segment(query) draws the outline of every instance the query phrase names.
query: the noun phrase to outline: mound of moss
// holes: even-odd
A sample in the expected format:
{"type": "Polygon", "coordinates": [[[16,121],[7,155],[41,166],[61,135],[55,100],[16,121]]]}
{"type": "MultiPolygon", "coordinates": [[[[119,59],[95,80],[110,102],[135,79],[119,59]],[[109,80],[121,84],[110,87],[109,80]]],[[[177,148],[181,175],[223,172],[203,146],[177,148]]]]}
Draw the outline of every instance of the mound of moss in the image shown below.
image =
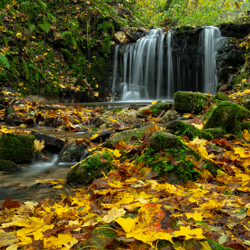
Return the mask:
{"type": "Polygon", "coordinates": [[[2,134],[0,137],[0,159],[3,160],[8,160],[17,163],[27,162],[31,162],[34,154],[34,136],[27,135],[23,135],[7,133],[8,134],[2,134]]]}

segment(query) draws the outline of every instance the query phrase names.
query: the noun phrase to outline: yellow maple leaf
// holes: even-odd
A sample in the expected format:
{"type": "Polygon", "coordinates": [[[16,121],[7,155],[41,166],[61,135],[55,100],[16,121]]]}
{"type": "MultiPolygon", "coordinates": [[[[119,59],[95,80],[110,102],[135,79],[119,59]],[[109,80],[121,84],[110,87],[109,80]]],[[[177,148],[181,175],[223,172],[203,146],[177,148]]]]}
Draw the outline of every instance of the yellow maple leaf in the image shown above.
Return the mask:
{"type": "Polygon", "coordinates": [[[180,230],[179,231],[175,231],[174,233],[175,237],[181,236],[185,236],[186,238],[186,240],[193,239],[191,238],[200,239],[204,239],[207,237],[203,236],[203,232],[201,228],[190,229],[189,225],[188,227],[180,226],[180,230]]]}
{"type": "Polygon", "coordinates": [[[109,118],[109,120],[115,123],[117,123],[117,120],[113,119],[114,118],[109,118]]]}
{"type": "Polygon", "coordinates": [[[246,141],[250,141],[250,132],[249,134],[248,130],[244,130],[243,135],[243,136],[246,141]]]}
{"type": "Polygon", "coordinates": [[[127,210],[122,209],[118,209],[115,207],[113,207],[108,213],[108,214],[103,217],[102,220],[103,221],[107,223],[110,223],[111,221],[116,219],[120,217],[121,216],[125,215],[126,211],[127,210]]]}
{"type": "Polygon", "coordinates": [[[121,156],[122,154],[121,155],[118,149],[115,149],[114,152],[114,156],[117,158],[121,156]]]}
{"type": "Polygon", "coordinates": [[[197,135],[197,137],[193,139],[190,143],[191,145],[195,145],[195,144],[199,146],[205,146],[208,141],[209,140],[199,139],[198,137],[197,135]]]}
{"type": "Polygon", "coordinates": [[[130,233],[132,230],[133,229],[134,229],[136,223],[138,222],[137,218],[133,219],[134,218],[125,218],[127,219],[119,217],[120,218],[114,220],[123,228],[123,229],[126,233],[130,233]]]}
{"type": "Polygon", "coordinates": [[[187,218],[187,219],[192,218],[196,221],[202,221],[203,217],[201,213],[187,213],[185,214],[187,218]]]}
{"type": "Polygon", "coordinates": [[[48,248],[55,249],[53,248],[62,249],[63,246],[68,247],[65,249],[71,249],[71,248],[74,244],[78,243],[78,240],[77,240],[72,236],[68,234],[58,234],[57,237],[53,236],[47,237],[49,238],[44,238],[44,248],[48,248]]]}
{"type": "Polygon", "coordinates": [[[45,147],[45,143],[43,139],[41,142],[38,140],[34,140],[34,144],[35,152],[39,152],[45,147]]]}

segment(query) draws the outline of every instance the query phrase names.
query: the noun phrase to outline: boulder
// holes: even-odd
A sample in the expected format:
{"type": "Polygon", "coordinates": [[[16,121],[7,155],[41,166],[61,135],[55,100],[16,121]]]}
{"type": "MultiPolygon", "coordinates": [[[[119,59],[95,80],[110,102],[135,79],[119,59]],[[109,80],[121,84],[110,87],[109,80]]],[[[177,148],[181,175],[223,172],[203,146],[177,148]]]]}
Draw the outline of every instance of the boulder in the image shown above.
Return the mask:
{"type": "Polygon", "coordinates": [[[166,111],[171,110],[172,106],[172,103],[167,101],[168,102],[164,102],[158,101],[157,103],[150,105],[146,107],[140,108],[137,112],[137,117],[142,118],[148,114],[147,110],[148,111],[154,116],[159,116],[162,111],[166,111]]]}
{"type": "Polygon", "coordinates": [[[87,147],[81,144],[76,144],[76,142],[73,142],[69,144],[64,146],[64,147],[59,154],[58,162],[78,162],[83,159],[81,158],[87,155],[86,154],[85,152],[87,147]]]}
{"type": "Polygon", "coordinates": [[[214,100],[227,101],[231,101],[229,100],[233,101],[233,99],[232,99],[226,94],[222,92],[217,92],[213,98],[214,100]]]}
{"type": "Polygon", "coordinates": [[[54,136],[51,136],[49,135],[36,132],[32,132],[32,135],[34,135],[36,140],[42,141],[43,140],[45,144],[45,148],[44,149],[54,153],[61,151],[65,144],[65,141],[54,136]]]}
{"type": "Polygon", "coordinates": [[[102,177],[104,172],[106,174],[113,168],[114,168],[113,164],[111,163],[112,159],[111,155],[107,153],[104,154],[98,153],[97,154],[89,156],[83,160],[72,167],[71,168],[67,175],[67,181],[68,183],[72,183],[74,185],[78,184],[85,185],[89,184],[96,178],[102,177]]]}
{"type": "Polygon", "coordinates": [[[21,170],[22,168],[14,163],[14,162],[7,160],[1,160],[0,158],[0,171],[12,172],[21,170]]]}
{"type": "Polygon", "coordinates": [[[159,122],[160,123],[165,123],[173,120],[177,118],[177,113],[175,111],[169,110],[162,116],[162,117],[159,122]]]}
{"type": "Polygon", "coordinates": [[[135,111],[123,110],[121,112],[117,113],[117,115],[118,119],[126,123],[134,123],[135,119],[137,118],[136,113],[135,111]]]}
{"type": "MultiPolygon", "coordinates": [[[[198,161],[202,158],[198,153],[191,148],[184,144],[180,138],[165,131],[156,131],[151,137],[149,141],[149,146],[144,153],[139,159],[147,163],[153,170],[158,172],[161,175],[167,176],[167,181],[175,184],[189,180],[195,180],[201,175],[195,171],[193,162],[189,160],[192,158],[198,161]]],[[[219,167],[213,163],[203,158],[203,167],[207,169],[213,176],[217,176],[217,170],[219,170],[219,167]]]]}
{"type": "Polygon", "coordinates": [[[111,136],[111,132],[109,131],[103,131],[102,133],[98,134],[99,135],[95,138],[90,140],[93,142],[101,143],[106,141],[104,140],[106,140],[111,136]]]}
{"type": "Polygon", "coordinates": [[[123,131],[110,137],[108,141],[106,141],[104,145],[110,148],[114,148],[114,144],[115,146],[121,140],[126,143],[137,142],[138,142],[143,139],[149,127],[143,127],[141,128],[137,128],[123,131]]]}
{"type": "Polygon", "coordinates": [[[204,129],[222,127],[228,133],[234,134],[238,137],[241,137],[242,134],[241,123],[243,119],[250,118],[250,111],[243,107],[235,103],[233,103],[226,101],[222,101],[217,107],[210,111],[208,115],[206,117],[207,121],[205,125],[204,124],[204,129]]]}
{"type": "Polygon", "coordinates": [[[64,124],[64,122],[62,118],[60,117],[47,117],[49,118],[45,118],[44,124],[47,126],[53,127],[55,128],[61,126],[65,125],[64,124]]]}
{"type": "Polygon", "coordinates": [[[14,113],[10,113],[5,120],[5,124],[11,126],[18,126],[25,123],[25,122],[22,116],[18,115],[14,113]]]}
{"type": "Polygon", "coordinates": [[[174,94],[174,108],[177,112],[184,113],[188,112],[188,113],[192,112],[192,113],[196,114],[200,113],[203,109],[204,106],[206,106],[206,97],[204,94],[195,92],[179,91],[174,94]]]}
{"type": "Polygon", "coordinates": [[[7,133],[8,134],[2,134],[0,137],[0,159],[4,160],[8,160],[12,161],[16,163],[31,162],[34,154],[34,136],[30,135],[23,135],[7,133]]]}

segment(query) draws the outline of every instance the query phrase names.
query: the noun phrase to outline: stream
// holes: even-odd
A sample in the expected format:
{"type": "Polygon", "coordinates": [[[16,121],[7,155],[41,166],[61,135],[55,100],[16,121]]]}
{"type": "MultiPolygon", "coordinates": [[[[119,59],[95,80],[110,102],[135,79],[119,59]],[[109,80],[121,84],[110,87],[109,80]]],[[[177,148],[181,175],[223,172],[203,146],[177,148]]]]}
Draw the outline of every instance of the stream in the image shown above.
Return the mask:
{"type": "MultiPolygon", "coordinates": [[[[49,161],[45,162],[22,164],[18,164],[22,167],[22,170],[15,172],[8,172],[0,171],[0,204],[4,202],[5,199],[11,196],[15,200],[19,200],[20,202],[29,201],[34,201],[38,202],[46,198],[60,198],[60,194],[72,195],[70,188],[72,187],[64,187],[60,189],[52,188],[50,184],[43,184],[45,185],[36,184],[40,181],[59,179],[65,179],[70,167],[76,164],[76,162],[64,163],[57,163],[58,155],[49,153],[50,154],[46,155],[49,159],[49,161]]],[[[27,127],[21,129],[24,130],[35,130],[41,133],[47,134],[53,136],[59,136],[63,139],[78,139],[89,138],[91,134],[83,132],[72,133],[64,131],[60,131],[56,132],[55,128],[44,126],[37,126],[29,128],[27,127]]],[[[12,128],[10,126],[6,126],[4,122],[0,122],[0,126],[4,126],[8,128],[12,128]]],[[[85,126],[91,128],[94,126],[85,126]]]]}

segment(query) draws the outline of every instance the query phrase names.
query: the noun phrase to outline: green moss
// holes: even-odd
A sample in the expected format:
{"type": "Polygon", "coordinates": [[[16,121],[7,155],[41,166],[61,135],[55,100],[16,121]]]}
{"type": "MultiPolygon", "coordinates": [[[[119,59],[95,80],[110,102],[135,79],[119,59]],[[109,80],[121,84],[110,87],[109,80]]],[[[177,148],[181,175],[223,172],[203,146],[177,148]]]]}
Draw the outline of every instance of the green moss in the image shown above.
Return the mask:
{"type": "Polygon", "coordinates": [[[114,148],[114,145],[118,143],[119,143],[120,139],[121,140],[126,143],[131,143],[131,142],[135,143],[140,141],[138,140],[142,140],[149,127],[143,127],[141,128],[129,130],[126,130],[119,133],[113,136],[106,142],[105,141],[105,146],[106,146],[110,148],[114,148]]]}
{"type": "Polygon", "coordinates": [[[237,135],[235,136],[240,137],[242,136],[241,125],[242,120],[246,118],[250,118],[250,111],[235,103],[228,102],[226,101],[222,101],[218,106],[211,111],[208,117],[208,119],[204,127],[204,129],[213,128],[224,128],[227,133],[231,133],[237,135]]]}
{"type": "Polygon", "coordinates": [[[21,170],[21,167],[17,166],[14,162],[7,160],[1,160],[0,158],[0,171],[6,171],[11,172],[21,170]]]}
{"type": "Polygon", "coordinates": [[[218,100],[225,101],[231,100],[231,98],[226,94],[222,92],[217,92],[213,98],[214,100],[218,100]]]}
{"type": "Polygon", "coordinates": [[[214,250],[232,250],[234,249],[222,246],[215,242],[210,239],[207,239],[207,240],[209,243],[210,247],[214,250]]]}
{"type": "Polygon", "coordinates": [[[210,129],[206,129],[202,130],[202,137],[205,139],[210,140],[215,138],[218,139],[222,137],[226,132],[223,128],[208,128],[210,129]],[[208,137],[206,136],[208,133],[208,137]]]}
{"type": "Polygon", "coordinates": [[[107,152],[108,153],[97,153],[96,155],[92,155],[88,157],[71,168],[68,174],[67,175],[67,180],[69,183],[78,184],[85,184],[85,185],[90,183],[96,178],[102,177],[104,172],[106,175],[109,171],[115,167],[111,162],[113,158],[111,153],[107,152]]]}
{"type": "Polygon", "coordinates": [[[250,131],[250,121],[245,121],[247,122],[243,122],[242,121],[241,126],[242,131],[246,130],[245,129],[250,131]]]}
{"type": "Polygon", "coordinates": [[[186,112],[192,112],[196,114],[200,113],[203,109],[206,103],[206,97],[204,94],[200,93],[192,92],[179,91],[174,94],[174,107],[176,111],[185,113],[186,112]]]}
{"type": "Polygon", "coordinates": [[[0,138],[0,159],[4,160],[8,160],[12,161],[16,163],[27,162],[31,162],[33,157],[34,151],[34,136],[26,135],[20,135],[8,133],[9,134],[2,134],[0,138]]]}
{"type": "Polygon", "coordinates": [[[140,108],[137,113],[137,116],[142,118],[143,117],[145,116],[145,112],[149,110],[153,116],[157,116],[161,114],[160,113],[164,110],[165,111],[171,110],[172,107],[172,103],[170,102],[164,102],[158,101],[157,103],[150,105],[146,107],[140,108]]]}

